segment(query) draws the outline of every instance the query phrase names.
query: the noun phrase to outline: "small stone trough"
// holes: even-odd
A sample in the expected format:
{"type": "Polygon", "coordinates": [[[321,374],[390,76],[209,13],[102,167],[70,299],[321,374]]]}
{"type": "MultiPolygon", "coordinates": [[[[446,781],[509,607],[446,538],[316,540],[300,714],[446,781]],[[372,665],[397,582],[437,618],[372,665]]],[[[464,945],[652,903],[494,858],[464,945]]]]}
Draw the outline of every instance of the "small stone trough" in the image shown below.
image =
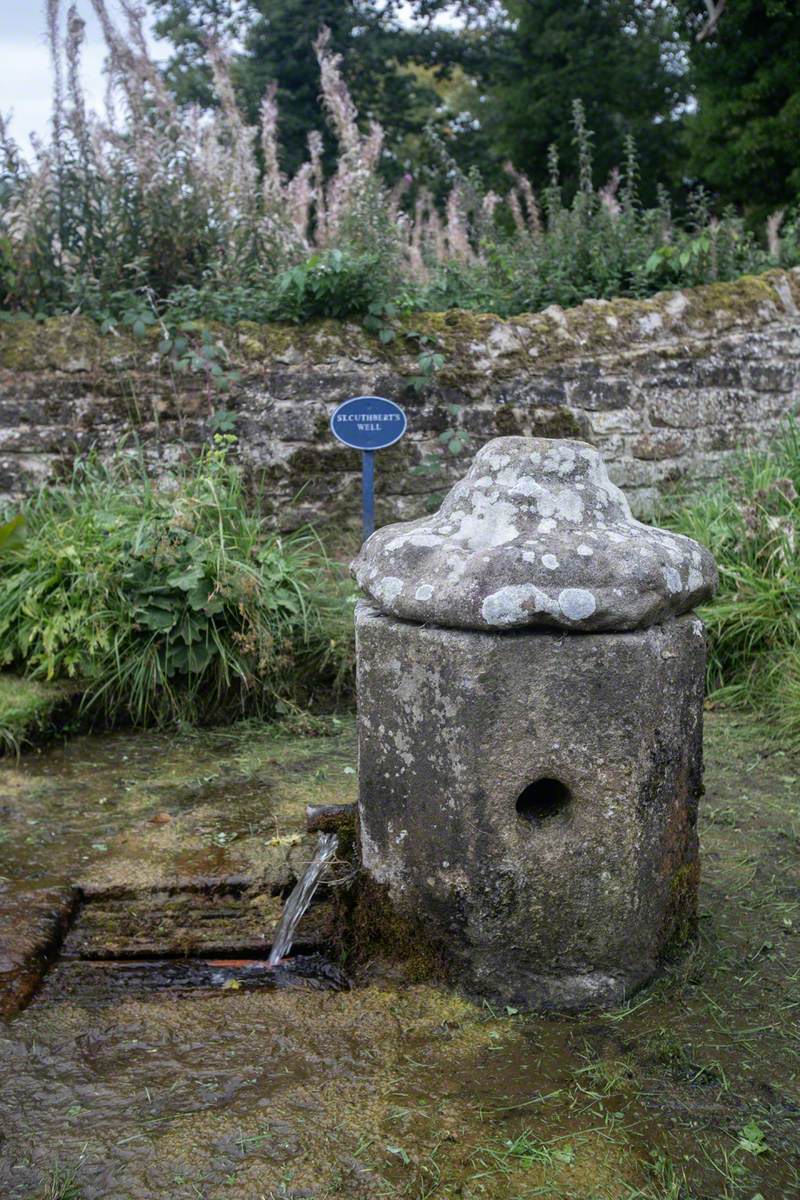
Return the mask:
{"type": "Polygon", "coordinates": [[[353,569],[366,596],[356,612],[359,721],[359,810],[362,865],[398,911],[416,921],[445,952],[456,980],[472,992],[534,1009],[572,1010],[619,1005],[690,938],[695,927],[699,870],[696,813],[701,785],[705,636],[692,608],[712,595],[717,575],[710,553],[691,539],[637,522],[594,448],[580,441],[498,438],[483,448],[434,516],[382,528],[365,543],[353,569]]]}

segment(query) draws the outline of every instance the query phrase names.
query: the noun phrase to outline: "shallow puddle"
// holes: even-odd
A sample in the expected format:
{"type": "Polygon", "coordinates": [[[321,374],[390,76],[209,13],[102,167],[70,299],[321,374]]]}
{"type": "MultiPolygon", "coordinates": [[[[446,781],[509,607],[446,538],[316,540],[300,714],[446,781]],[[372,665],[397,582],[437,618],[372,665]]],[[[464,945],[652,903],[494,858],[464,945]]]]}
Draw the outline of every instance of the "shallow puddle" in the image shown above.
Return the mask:
{"type": "MultiPolygon", "coordinates": [[[[287,878],[309,852],[301,834],[304,805],[352,800],[355,785],[352,728],[348,722],[330,737],[283,739],[252,730],[247,736],[78,739],[64,750],[0,768],[0,809],[7,897],[25,876],[41,888],[94,878],[98,890],[66,941],[75,953],[50,971],[35,1001],[0,1029],[0,1194],[4,1199],[135,1200],[427,1197],[582,1200],[794,1200],[800,1193],[800,762],[764,749],[756,726],[712,714],[708,728],[700,940],[678,965],[616,1013],[567,1019],[537,1018],[470,1002],[432,985],[408,982],[391,964],[373,964],[349,991],[322,990],[297,977],[289,988],[266,986],[262,969],[199,952],[189,965],[177,957],[141,962],[148,944],[175,945],[175,929],[213,925],[232,892],[171,892],[172,908],[152,889],[170,878],[199,880],[282,866],[287,878]],[[139,961],[113,959],[109,949],[134,943],[142,930],[139,961]],[[107,956],[86,957],[98,944],[107,956]]],[[[258,920],[270,912],[270,889],[254,890],[258,920]]]]}

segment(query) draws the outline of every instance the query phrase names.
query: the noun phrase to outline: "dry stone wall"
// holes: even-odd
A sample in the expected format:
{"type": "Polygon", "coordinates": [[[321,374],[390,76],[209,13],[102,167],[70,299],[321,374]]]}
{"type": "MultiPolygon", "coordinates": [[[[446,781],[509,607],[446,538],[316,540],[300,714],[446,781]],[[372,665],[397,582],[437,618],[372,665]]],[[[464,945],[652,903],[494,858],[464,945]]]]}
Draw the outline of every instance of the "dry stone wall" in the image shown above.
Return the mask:
{"type": "Polygon", "coordinates": [[[0,325],[0,496],[12,501],[68,469],[76,455],[93,449],[108,457],[127,439],[138,438],[155,468],[195,453],[211,435],[210,417],[222,406],[235,413],[236,450],[265,509],[284,528],[309,520],[358,520],[359,455],[335,443],[327,425],[334,406],[351,395],[378,393],[399,401],[408,409],[409,433],[400,443],[378,456],[378,521],[414,516],[430,508],[483,442],[496,435],[578,436],[597,447],[637,511],[646,512],[662,489],[682,479],[697,487],[721,475],[736,448],[764,447],[800,400],[800,268],[636,301],[587,302],[571,311],[558,308],[510,319],[458,311],[414,317],[406,329],[431,336],[447,361],[434,382],[419,393],[412,387],[417,342],[401,335],[386,347],[355,323],[322,322],[305,328],[244,324],[215,332],[239,376],[228,397],[217,396],[201,374],[176,374],[159,357],[156,338],[137,342],[119,334],[104,334],[79,316],[0,325]],[[471,435],[460,456],[442,450],[441,433],[457,426],[471,435]],[[441,465],[422,472],[412,470],[438,457],[441,465]]]}

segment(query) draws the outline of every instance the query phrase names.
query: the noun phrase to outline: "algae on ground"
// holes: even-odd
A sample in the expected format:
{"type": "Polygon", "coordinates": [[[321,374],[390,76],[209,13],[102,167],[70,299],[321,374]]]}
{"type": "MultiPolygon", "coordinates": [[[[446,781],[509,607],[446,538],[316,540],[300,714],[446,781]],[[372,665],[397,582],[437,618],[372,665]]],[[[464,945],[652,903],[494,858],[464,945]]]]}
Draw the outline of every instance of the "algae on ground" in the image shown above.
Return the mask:
{"type": "MultiPolygon", "coordinates": [[[[42,1195],[55,1168],[73,1168],[80,1200],[162,1200],[286,1200],[303,1196],[320,1200],[530,1200],[754,1200],[795,1200],[800,1191],[800,1040],[800,895],[797,884],[800,814],[800,761],[768,745],[758,722],[712,713],[706,727],[706,794],[700,805],[701,866],[700,929],[691,949],[617,1011],[571,1018],[539,1017],[471,1002],[432,984],[412,984],[388,963],[364,964],[358,986],[348,993],[225,991],[175,995],[58,989],[58,967],[37,1000],[0,1035],[2,1157],[0,1193],[12,1200],[42,1195]]],[[[47,757],[59,767],[61,817],[77,853],[87,853],[91,836],[70,830],[78,788],[89,792],[97,814],[131,796],[136,823],[149,812],[231,804],[229,833],[257,818],[257,787],[264,786],[265,809],[279,792],[296,807],[354,789],[354,745],[351,722],[335,737],[283,739],[254,731],[161,740],[123,736],[81,739],[47,757]]],[[[22,764],[38,779],[48,762],[22,764]]]]}

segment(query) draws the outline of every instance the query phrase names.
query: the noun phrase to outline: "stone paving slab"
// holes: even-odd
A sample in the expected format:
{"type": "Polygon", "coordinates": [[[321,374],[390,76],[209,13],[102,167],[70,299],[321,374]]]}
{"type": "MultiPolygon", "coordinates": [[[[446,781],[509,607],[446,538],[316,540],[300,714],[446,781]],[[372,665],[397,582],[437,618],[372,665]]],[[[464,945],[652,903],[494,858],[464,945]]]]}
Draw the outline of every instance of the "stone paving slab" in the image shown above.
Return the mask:
{"type": "Polygon", "coordinates": [[[0,1017],[8,1017],[25,1005],[35,992],[48,965],[57,953],[76,903],[76,894],[71,887],[28,889],[0,884],[0,1017]]]}
{"type": "MultiPolygon", "coordinates": [[[[98,900],[85,904],[64,944],[63,957],[95,960],[210,955],[246,957],[263,957],[268,953],[282,910],[282,896],[263,891],[246,891],[240,894],[181,892],[176,894],[159,891],[128,898],[98,900]]],[[[330,901],[312,905],[298,928],[297,944],[315,949],[329,942],[333,934],[334,914],[330,901]]]]}
{"type": "Polygon", "coordinates": [[[160,814],[122,831],[109,842],[105,856],[95,862],[76,880],[83,895],[89,899],[130,896],[150,891],[199,891],[231,890],[256,885],[276,891],[289,889],[313,855],[317,838],[304,834],[304,812],[299,812],[273,836],[221,833],[229,822],[230,805],[236,802],[233,795],[228,806],[202,804],[159,821],[160,814]]]}
{"type": "MultiPolygon", "coordinates": [[[[121,733],[76,738],[43,754],[0,763],[0,1018],[10,1018],[29,1003],[71,924],[64,950],[72,962],[165,956],[262,957],[270,946],[282,902],[313,855],[318,837],[304,832],[307,803],[346,803],[354,798],[352,722],[336,718],[314,738],[254,726],[183,735],[121,733]]],[[[299,945],[309,951],[325,945],[332,928],[332,907],[324,901],[311,908],[299,930],[299,945]]]]}

